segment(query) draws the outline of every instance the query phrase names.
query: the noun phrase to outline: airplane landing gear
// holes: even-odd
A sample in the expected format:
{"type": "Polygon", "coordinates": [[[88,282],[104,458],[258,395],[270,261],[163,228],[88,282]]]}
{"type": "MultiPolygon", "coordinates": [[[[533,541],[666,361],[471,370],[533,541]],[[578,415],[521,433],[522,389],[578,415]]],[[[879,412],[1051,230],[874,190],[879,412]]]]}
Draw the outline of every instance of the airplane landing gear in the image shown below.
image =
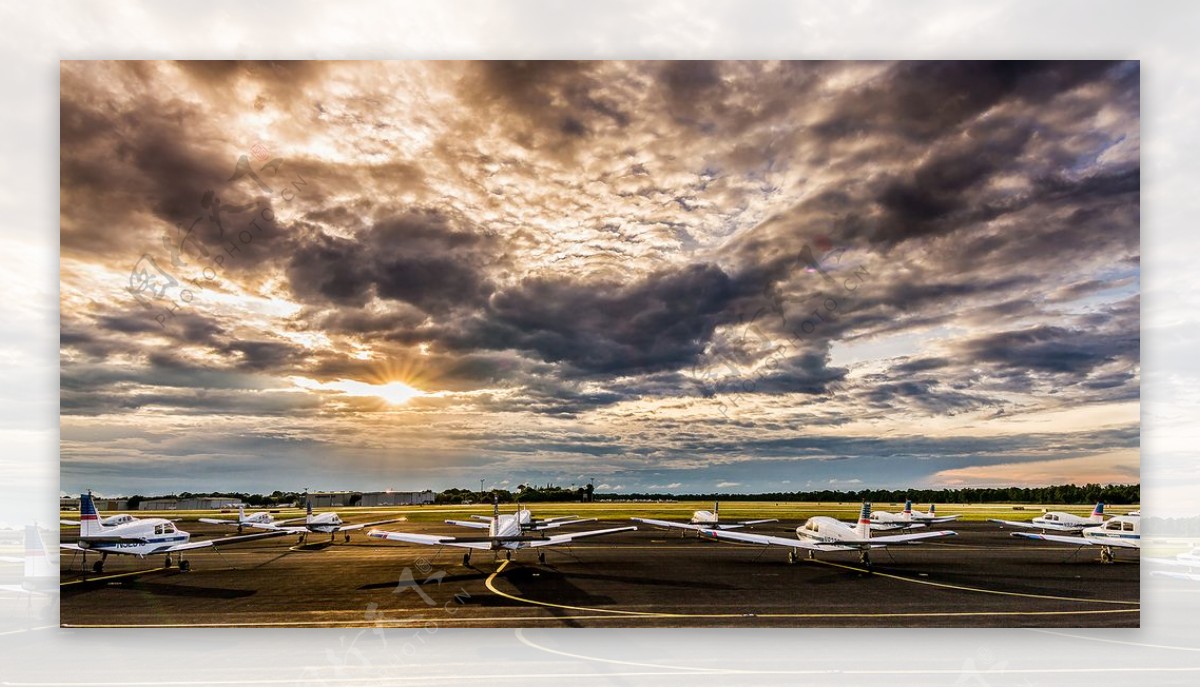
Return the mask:
{"type": "Polygon", "coordinates": [[[184,559],[180,559],[179,564],[179,570],[182,572],[186,572],[190,571],[190,562],[184,559]]]}
{"type": "Polygon", "coordinates": [[[539,563],[544,564],[545,564],[546,560],[546,556],[544,552],[539,552],[538,555],[538,559],[539,563]]]}
{"type": "Polygon", "coordinates": [[[1100,559],[1102,563],[1110,564],[1115,562],[1115,555],[1112,547],[1106,546],[1101,548],[1100,559]]]}
{"type": "Polygon", "coordinates": [[[872,565],[871,562],[870,555],[868,550],[863,550],[860,554],[860,564],[864,565],[869,571],[872,565]]]}
{"type": "Polygon", "coordinates": [[[97,574],[99,574],[103,572],[104,565],[102,561],[95,561],[92,566],[92,571],[97,574]]]}
{"type": "Polygon", "coordinates": [[[351,537],[349,532],[344,533],[344,541],[345,543],[349,543],[351,541],[351,537]]]}
{"type": "Polygon", "coordinates": [[[798,560],[797,554],[794,549],[788,552],[787,561],[788,564],[796,564],[798,560]]]}
{"type": "Polygon", "coordinates": [[[512,550],[506,550],[505,553],[505,557],[507,561],[511,561],[512,559],[512,550]]]}
{"type": "Polygon", "coordinates": [[[463,566],[469,566],[470,564],[470,552],[468,552],[463,554],[463,566]]]}
{"type": "Polygon", "coordinates": [[[164,564],[164,568],[168,568],[168,569],[172,567],[172,563],[170,555],[168,554],[165,558],[164,564]]]}

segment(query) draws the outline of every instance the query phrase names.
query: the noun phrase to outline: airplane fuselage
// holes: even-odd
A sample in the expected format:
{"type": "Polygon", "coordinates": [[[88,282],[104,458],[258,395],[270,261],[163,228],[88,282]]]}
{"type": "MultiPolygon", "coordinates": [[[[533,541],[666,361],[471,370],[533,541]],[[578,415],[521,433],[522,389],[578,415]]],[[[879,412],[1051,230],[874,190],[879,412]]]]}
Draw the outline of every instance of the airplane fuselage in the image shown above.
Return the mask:
{"type": "Polygon", "coordinates": [[[170,520],[158,518],[135,519],[124,524],[105,529],[104,533],[95,535],[96,542],[89,542],[89,536],[81,535],[78,540],[79,546],[91,550],[100,552],[144,556],[160,552],[167,548],[188,542],[191,536],[188,532],[177,529],[170,520]]]}

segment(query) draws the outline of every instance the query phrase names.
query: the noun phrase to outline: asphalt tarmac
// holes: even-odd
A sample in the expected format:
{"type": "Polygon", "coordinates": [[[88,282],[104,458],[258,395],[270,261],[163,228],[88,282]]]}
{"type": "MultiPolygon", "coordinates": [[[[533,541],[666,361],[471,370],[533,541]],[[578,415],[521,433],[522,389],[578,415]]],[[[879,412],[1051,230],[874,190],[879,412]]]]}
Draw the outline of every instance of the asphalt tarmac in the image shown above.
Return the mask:
{"type": "MultiPolygon", "coordinates": [[[[161,557],[109,556],[103,574],[83,573],[79,555],[64,551],[61,562],[61,624],[65,627],[223,627],[244,626],[285,627],[360,626],[434,628],[465,627],[850,627],[873,626],[938,627],[1135,627],[1139,625],[1139,567],[1135,551],[1118,551],[1116,564],[1100,564],[1098,550],[1018,540],[992,523],[951,523],[958,537],[873,551],[873,571],[863,569],[855,552],[817,554],[817,559],[787,564],[787,550],[711,541],[641,526],[638,531],[585,540],[567,549],[547,549],[547,563],[538,563],[536,548],[514,552],[512,561],[485,551],[474,551],[470,566],[463,566],[462,550],[382,542],[355,531],[349,543],[314,533],[303,546],[290,536],[186,553],[192,570],[164,569],[161,557]]],[[[197,540],[231,533],[226,528],[189,522],[179,524],[197,540]]],[[[400,523],[388,527],[418,532],[464,534],[453,526],[400,523]]],[[[788,535],[797,522],[761,525],[753,532],[788,535]]],[[[630,523],[600,522],[576,527],[591,530],[630,523]]],[[[71,529],[64,529],[64,542],[73,541],[71,529]]]]}

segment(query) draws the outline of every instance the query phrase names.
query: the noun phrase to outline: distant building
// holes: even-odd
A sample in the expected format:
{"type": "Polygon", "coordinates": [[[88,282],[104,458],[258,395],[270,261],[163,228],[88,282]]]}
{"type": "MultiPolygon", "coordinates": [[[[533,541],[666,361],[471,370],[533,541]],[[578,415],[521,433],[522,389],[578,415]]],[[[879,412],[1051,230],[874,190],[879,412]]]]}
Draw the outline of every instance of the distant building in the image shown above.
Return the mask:
{"type": "Polygon", "coordinates": [[[309,494],[309,498],[314,508],[327,508],[356,506],[362,493],[350,491],[332,491],[330,492],[314,492],[309,494]]]}
{"type": "Polygon", "coordinates": [[[435,493],[430,490],[423,491],[400,491],[362,492],[360,506],[368,507],[418,505],[434,503],[435,493]]]}
{"type": "Polygon", "coordinates": [[[60,497],[60,511],[78,511],[80,508],[80,499],[77,497],[60,497]]]}
{"type": "Polygon", "coordinates": [[[174,499],[151,499],[140,501],[139,510],[157,511],[170,510],[204,510],[235,509],[244,505],[240,498],[227,496],[218,496],[214,497],[194,497],[174,499]]]}
{"type": "MultiPolygon", "coordinates": [[[[129,507],[128,498],[115,498],[111,499],[101,498],[94,498],[93,500],[97,510],[101,512],[120,511],[126,511],[129,507]]],[[[76,499],[76,509],[78,509],[78,499],[76,499]]]]}

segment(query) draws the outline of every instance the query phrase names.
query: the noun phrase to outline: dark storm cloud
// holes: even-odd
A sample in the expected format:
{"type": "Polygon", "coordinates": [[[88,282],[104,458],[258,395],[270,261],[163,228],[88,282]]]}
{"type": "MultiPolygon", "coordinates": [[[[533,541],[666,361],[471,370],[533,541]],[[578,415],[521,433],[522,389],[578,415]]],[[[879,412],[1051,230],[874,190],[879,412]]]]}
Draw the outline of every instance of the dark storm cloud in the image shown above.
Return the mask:
{"type": "Polygon", "coordinates": [[[353,240],[317,232],[299,240],[285,270],[293,291],[304,300],[323,299],[342,305],[362,305],[372,294],[383,301],[400,301],[411,304],[427,312],[443,312],[462,306],[479,306],[490,292],[487,276],[480,271],[480,264],[491,259],[495,244],[485,234],[457,228],[454,221],[439,211],[419,209],[383,221],[362,232],[353,240]]]}

